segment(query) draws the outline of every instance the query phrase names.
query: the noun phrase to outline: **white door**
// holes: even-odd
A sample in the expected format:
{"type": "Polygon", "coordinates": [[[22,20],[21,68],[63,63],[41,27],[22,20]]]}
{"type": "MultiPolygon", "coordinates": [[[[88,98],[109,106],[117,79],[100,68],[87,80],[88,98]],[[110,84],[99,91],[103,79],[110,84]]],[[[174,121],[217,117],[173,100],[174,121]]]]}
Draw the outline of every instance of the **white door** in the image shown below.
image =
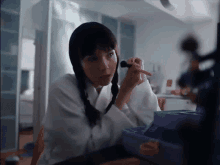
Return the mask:
{"type": "Polygon", "coordinates": [[[35,63],[34,84],[34,89],[33,118],[34,132],[33,139],[34,143],[37,139],[38,133],[39,133],[43,118],[45,114],[47,107],[48,98],[49,84],[50,59],[50,53],[51,35],[52,5],[53,1],[49,0],[44,0],[36,4],[33,8],[34,18],[33,22],[37,25],[36,28],[37,29],[35,35],[36,35],[35,44],[36,48],[35,59],[35,63]],[[39,11],[44,11],[40,14],[39,11]]]}

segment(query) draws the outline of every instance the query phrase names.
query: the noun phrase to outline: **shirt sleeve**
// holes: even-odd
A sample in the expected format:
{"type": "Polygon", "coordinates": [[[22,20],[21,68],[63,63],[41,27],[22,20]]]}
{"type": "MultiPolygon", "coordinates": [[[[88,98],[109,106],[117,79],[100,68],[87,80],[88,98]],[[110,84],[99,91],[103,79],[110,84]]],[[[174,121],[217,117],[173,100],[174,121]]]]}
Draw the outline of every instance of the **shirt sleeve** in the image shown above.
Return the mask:
{"type": "Polygon", "coordinates": [[[132,115],[130,116],[135,116],[138,124],[140,126],[145,125],[149,125],[153,122],[154,118],[154,112],[157,111],[161,111],[161,110],[158,103],[158,99],[157,97],[152,90],[148,80],[146,80],[146,81],[139,85],[135,87],[133,91],[132,92],[130,100],[127,105],[132,115]]]}
{"type": "Polygon", "coordinates": [[[91,128],[84,113],[85,112],[83,104],[81,104],[79,99],[73,99],[77,96],[73,96],[68,90],[64,90],[58,86],[49,92],[49,96],[48,109],[45,116],[43,126],[44,124],[45,134],[44,140],[45,142],[45,146],[48,146],[52,151],[54,147],[55,148],[63,153],[57,152],[57,158],[60,157],[60,160],[67,159],[69,154],[69,157],[78,156],[90,152],[114,145],[116,143],[120,140],[123,129],[129,128],[137,126],[134,122],[132,122],[126,114],[121,111],[113,104],[111,108],[103,117],[99,124],[91,128]]]}

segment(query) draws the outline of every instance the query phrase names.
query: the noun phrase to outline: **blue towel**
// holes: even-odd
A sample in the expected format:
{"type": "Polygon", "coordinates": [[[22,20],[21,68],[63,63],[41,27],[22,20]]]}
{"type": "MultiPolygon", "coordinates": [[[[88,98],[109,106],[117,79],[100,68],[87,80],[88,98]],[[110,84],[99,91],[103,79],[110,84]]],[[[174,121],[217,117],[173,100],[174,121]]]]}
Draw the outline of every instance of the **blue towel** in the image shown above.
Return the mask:
{"type": "Polygon", "coordinates": [[[33,150],[35,146],[34,142],[28,142],[30,143],[26,143],[24,147],[25,150],[27,150],[27,153],[25,153],[19,156],[23,157],[32,157],[33,155],[33,150]]]}

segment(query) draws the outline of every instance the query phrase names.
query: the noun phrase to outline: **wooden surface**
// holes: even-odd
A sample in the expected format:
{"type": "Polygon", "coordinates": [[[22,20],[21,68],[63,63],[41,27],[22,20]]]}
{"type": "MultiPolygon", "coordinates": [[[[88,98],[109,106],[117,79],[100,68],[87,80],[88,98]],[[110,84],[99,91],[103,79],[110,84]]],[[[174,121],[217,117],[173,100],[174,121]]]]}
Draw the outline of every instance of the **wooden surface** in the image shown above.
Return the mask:
{"type": "Polygon", "coordinates": [[[140,159],[136,158],[126,158],[128,159],[124,159],[113,161],[111,161],[106,163],[100,164],[103,165],[140,165],[140,159]]]}
{"type": "MultiPolygon", "coordinates": [[[[33,140],[33,131],[24,131],[20,133],[19,136],[20,140],[19,138],[19,149],[22,149],[26,143],[34,141],[33,140]]],[[[20,165],[30,165],[31,163],[32,157],[20,157],[19,164],[20,165]]]]}
{"type": "Polygon", "coordinates": [[[134,165],[138,164],[143,165],[156,165],[156,164],[151,162],[144,158],[127,152],[124,147],[123,145],[118,145],[110,147],[94,152],[89,154],[71,158],[67,160],[54,164],[57,165],[61,165],[65,164],[66,165],[70,164],[79,165],[88,165],[86,164],[95,165],[134,165]]]}
{"type": "Polygon", "coordinates": [[[100,164],[103,165],[157,165],[154,163],[152,163],[148,161],[134,157],[130,158],[128,158],[119,160],[111,161],[106,163],[100,164]]]}

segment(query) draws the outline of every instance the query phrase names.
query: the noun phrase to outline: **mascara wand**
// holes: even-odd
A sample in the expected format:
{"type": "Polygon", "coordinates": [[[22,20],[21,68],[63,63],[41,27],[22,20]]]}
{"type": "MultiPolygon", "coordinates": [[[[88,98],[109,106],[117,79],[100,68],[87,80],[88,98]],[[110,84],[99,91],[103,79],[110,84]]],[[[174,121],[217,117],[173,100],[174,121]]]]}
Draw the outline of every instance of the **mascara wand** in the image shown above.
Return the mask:
{"type": "Polygon", "coordinates": [[[131,64],[127,64],[127,62],[125,61],[121,61],[120,65],[122,68],[126,67],[130,68],[132,65],[131,64]]]}

